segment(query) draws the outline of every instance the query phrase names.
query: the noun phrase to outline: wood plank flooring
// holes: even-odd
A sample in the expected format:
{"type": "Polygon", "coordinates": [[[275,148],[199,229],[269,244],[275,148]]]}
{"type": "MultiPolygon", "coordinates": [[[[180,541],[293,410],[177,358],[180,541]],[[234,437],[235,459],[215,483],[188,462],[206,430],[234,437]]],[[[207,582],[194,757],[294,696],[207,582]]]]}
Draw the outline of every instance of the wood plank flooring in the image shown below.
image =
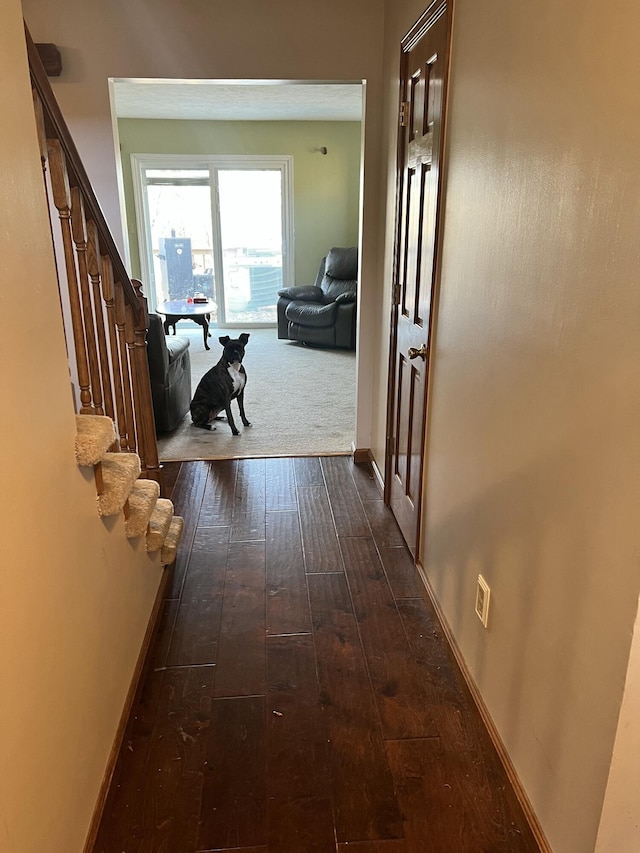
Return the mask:
{"type": "Polygon", "coordinates": [[[166,466],[176,512],[185,517],[185,530],[144,684],[119,760],[94,850],[100,853],[200,853],[211,851],[245,853],[534,853],[538,848],[449,649],[390,511],[384,506],[368,465],[356,465],[348,457],[172,463],[166,466]]]}

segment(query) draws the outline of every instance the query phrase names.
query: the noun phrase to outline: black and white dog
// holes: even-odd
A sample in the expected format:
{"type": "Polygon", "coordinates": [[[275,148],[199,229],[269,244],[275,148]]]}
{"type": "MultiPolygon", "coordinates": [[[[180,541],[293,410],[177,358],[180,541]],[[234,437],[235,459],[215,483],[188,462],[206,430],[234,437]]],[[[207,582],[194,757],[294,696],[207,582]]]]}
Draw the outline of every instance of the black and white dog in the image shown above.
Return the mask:
{"type": "Polygon", "coordinates": [[[219,337],[219,341],[223,347],[223,353],[218,363],[203,375],[199,383],[190,405],[190,409],[193,425],[207,430],[216,429],[210,424],[213,419],[220,419],[219,414],[224,410],[233,435],[239,435],[231,410],[231,400],[237,399],[243,425],[247,427],[251,425],[246,417],[244,409],[244,390],[247,378],[245,369],[242,363],[249,334],[241,333],[238,339],[232,339],[228,336],[219,337]]]}

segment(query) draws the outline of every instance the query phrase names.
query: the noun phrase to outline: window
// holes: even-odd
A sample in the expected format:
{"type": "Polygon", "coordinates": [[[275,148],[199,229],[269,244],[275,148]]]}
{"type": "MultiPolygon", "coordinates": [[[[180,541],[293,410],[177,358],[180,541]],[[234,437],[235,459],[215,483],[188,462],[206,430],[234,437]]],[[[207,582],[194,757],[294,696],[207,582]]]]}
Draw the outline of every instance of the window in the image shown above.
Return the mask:
{"type": "Polygon", "coordinates": [[[148,282],[152,309],[167,300],[181,300],[203,295],[215,300],[216,309],[210,321],[219,326],[251,326],[276,324],[277,290],[292,283],[292,209],[291,184],[292,161],[290,157],[193,157],[189,155],[132,155],[136,210],[142,274],[148,282]]]}

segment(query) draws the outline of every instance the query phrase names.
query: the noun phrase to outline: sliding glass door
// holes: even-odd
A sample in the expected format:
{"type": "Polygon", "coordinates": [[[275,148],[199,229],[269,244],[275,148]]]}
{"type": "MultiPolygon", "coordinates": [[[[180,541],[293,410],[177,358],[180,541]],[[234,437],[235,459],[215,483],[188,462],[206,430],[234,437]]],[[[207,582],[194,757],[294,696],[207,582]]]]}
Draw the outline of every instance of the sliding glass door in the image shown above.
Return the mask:
{"type": "Polygon", "coordinates": [[[219,169],[217,173],[220,228],[220,242],[225,313],[228,323],[267,322],[276,322],[277,291],[283,287],[282,175],[277,170],[243,170],[219,169]]]}
{"type": "Polygon", "coordinates": [[[288,157],[187,158],[175,155],[132,155],[142,275],[149,283],[152,308],[167,300],[186,300],[205,295],[217,305],[210,320],[219,326],[251,326],[276,324],[277,290],[290,284],[293,261],[288,250],[292,244],[291,163],[288,157]]]}

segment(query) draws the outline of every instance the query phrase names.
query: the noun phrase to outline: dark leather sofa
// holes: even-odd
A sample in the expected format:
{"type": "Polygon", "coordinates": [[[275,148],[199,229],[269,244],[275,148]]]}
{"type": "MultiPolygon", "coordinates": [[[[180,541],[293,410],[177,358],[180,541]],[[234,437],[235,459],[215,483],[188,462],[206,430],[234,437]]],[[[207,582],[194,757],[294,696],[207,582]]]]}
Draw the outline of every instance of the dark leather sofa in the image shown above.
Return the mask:
{"type": "Polygon", "coordinates": [[[168,432],[176,428],[189,410],[191,398],[191,371],[189,347],[189,339],[178,336],[165,337],[162,319],[158,314],[149,313],[149,328],[147,334],[147,350],[156,432],[161,433],[168,432]]]}
{"type": "Polygon", "coordinates": [[[356,339],[358,258],[357,247],[345,248],[334,247],[322,260],[314,286],[301,286],[282,289],[278,293],[277,315],[278,321],[278,338],[291,340],[319,346],[355,349],[356,339]]]}

